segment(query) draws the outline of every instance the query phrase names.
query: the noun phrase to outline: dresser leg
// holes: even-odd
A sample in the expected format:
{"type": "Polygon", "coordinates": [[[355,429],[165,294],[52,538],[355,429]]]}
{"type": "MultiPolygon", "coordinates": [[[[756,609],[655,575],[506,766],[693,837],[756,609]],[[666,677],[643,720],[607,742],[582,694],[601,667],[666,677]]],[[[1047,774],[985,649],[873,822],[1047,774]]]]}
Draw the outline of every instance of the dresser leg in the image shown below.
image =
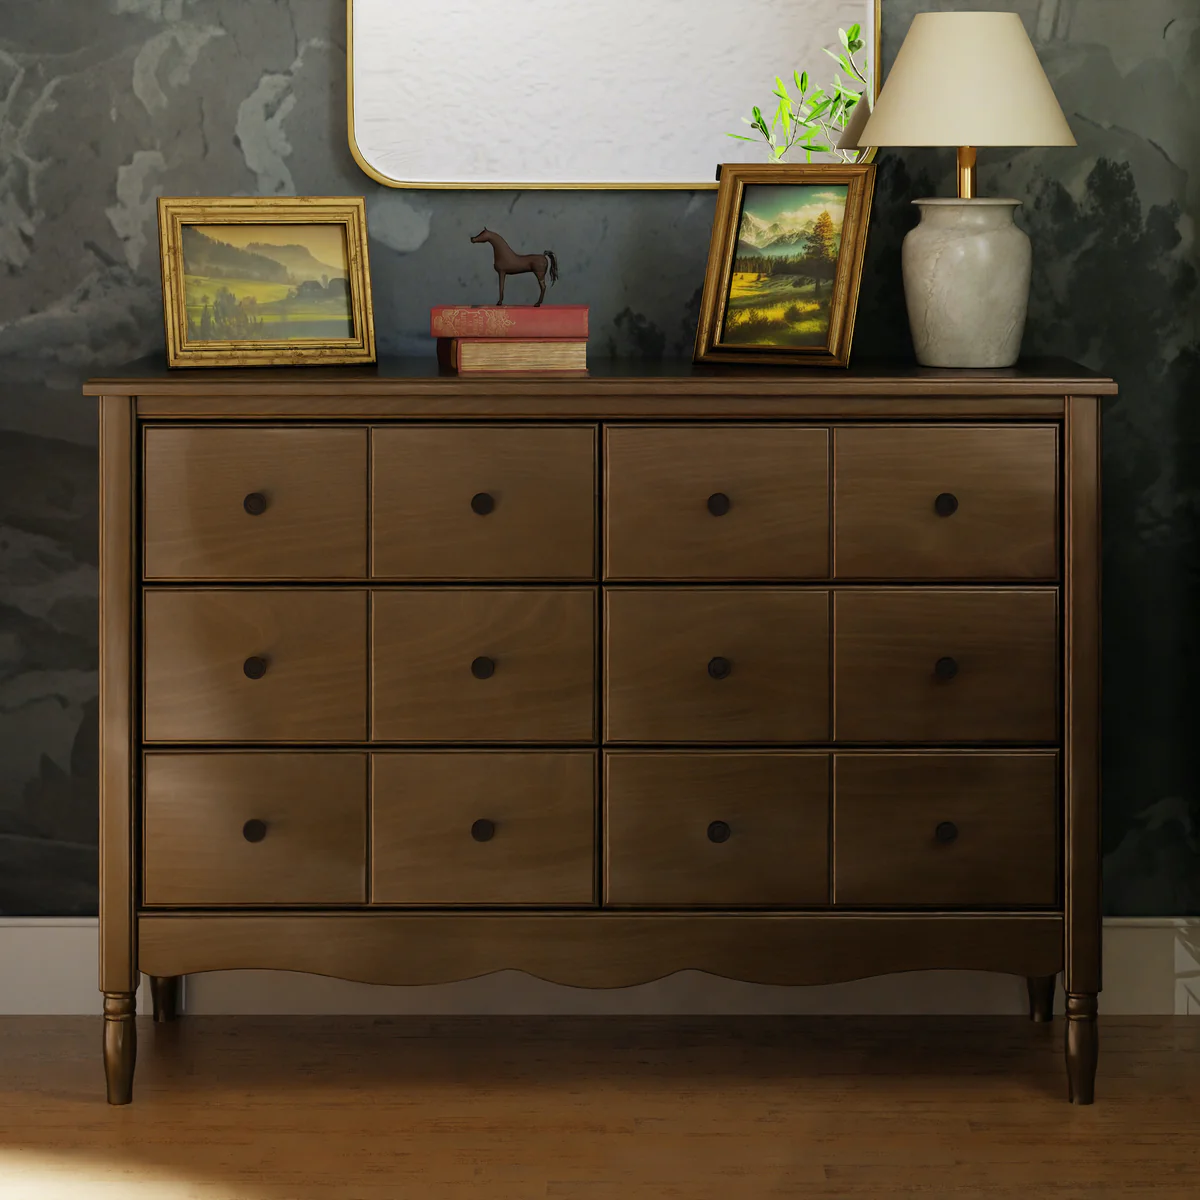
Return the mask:
{"type": "Polygon", "coordinates": [[[1057,975],[1037,977],[1026,977],[1029,1005],[1029,1015],[1031,1020],[1038,1023],[1047,1023],[1052,1021],[1057,975]]]}
{"type": "Polygon", "coordinates": [[[132,1087],[136,1057],[136,993],[130,992],[104,993],[104,1035],[103,1046],[108,1102],[115,1105],[126,1104],[132,1100],[132,1087]]]}
{"type": "Polygon", "coordinates": [[[1098,996],[1094,993],[1068,993],[1066,1000],[1066,1057],[1070,1103],[1087,1105],[1094,1103],[1094,1089],[1098,1060],[1098,996]]]}
{"type": "Polygon", "coordinates": [[[156,1023],[164,1023],[176,1020],[179,1015],[179,1007],[181,976],[172,976],[168,977],[150,976],[150,982],[153,1010],[153,1018],[156,1023]]]}

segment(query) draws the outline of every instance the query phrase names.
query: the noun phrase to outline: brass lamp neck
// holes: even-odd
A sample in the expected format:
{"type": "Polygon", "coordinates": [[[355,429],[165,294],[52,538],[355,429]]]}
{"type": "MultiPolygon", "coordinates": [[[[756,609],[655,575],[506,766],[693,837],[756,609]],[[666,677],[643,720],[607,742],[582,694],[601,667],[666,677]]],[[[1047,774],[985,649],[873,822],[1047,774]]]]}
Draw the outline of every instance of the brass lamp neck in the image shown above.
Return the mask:
{"type": "Polygon", "coordinates": [[[977,157],[977,149],[970,146],[959,146],[957,152],[957,163],[958,197],[962,199],[972,199],[977,197],[977,175],[976,171],[977,157]]]}

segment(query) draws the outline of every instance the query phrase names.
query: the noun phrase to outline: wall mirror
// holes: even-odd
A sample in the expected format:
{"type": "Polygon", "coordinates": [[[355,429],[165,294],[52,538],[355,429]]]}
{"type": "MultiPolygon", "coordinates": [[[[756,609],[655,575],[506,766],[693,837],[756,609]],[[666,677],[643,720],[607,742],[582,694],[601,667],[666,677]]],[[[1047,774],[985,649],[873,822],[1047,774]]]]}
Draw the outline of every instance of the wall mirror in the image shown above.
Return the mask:
{"type": "Polygon", "coordinates": [[[807,69],[822,87],[832,83],[837,67],[821,48],[838,46],[838,29],[860,24],[866,44],[862,52],[876,91],[881,0],[503,0],[348,0],[349,120],[351,149],[366,173],[395,187],[490,188],[712,188],[719,162],[765,162],[764,146],[730,139],[727,133],[746,133],[742,120],[757,103],[769,118],[777,102],[772,93],[777,73],[790,83],[793,68],[807,69]]]}

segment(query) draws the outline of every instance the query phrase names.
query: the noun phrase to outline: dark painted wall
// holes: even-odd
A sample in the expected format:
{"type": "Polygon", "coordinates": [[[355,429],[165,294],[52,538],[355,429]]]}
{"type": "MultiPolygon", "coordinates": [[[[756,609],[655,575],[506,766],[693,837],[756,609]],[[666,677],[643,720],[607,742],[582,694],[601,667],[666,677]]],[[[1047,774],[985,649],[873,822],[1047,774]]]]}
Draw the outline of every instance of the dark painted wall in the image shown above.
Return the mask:
{"type": "MultiPolygon", "coordinates": [[[[565,269],[554,299],[593,306],[594,354],[652,358],[689,353],[713,207],[712,193],[401,193],[377,187],[356,169],[345,145],[343,0],[6,0],[0,10],[0,914],[89,913],[96,909],[96,535],[95,412],[77,391],[84,376],[162,349],[154,206],[157,194],[366,194],[369,206],[377,318],[384,352],[425,352],[426,308],[436,301],[490,299],[490,263],[465,238],[486,222],[520,243],[554,245],[565,269]]],[[[1020,8],[1079,139],[1078,149],[984,153],[984,189],[1023,198],[1037,261],[1027,352],[1069,355],[1117,377],[1124,393],[1105,413],[1105,880],[1107,909],[1120,914],[1200,914],[1200,697],[1200,602],[1200,302],[1197,295],[1195,225],[1200,209],[1200,0],[884,0],[885,48],[894,54],[914,12],[930,8],[1020,8]]],[[[953,190],[948,152],[921,151],[883,157],[857,341],[860,354],[908,353],[898,246],[914,219],[909,199],[953,190]]]]}

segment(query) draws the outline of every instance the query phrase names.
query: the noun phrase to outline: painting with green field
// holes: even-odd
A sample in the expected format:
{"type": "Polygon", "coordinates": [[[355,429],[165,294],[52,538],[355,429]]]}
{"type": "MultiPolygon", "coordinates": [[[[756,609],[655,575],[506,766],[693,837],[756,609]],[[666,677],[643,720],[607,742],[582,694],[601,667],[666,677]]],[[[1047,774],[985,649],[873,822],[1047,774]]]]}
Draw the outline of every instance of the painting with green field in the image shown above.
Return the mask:
{"type": "Polygon", "coordinates": [[[745,187],[723,324],[723,344],[796,348],[825,346],[828,336],[848,191],[847,185],[750,185],[745,187]]]}
{"type": "Polygon", "coordinates": [[[327,341],[354,337],[346,230],[342,224],[264,224],[242,223],[225,225],[183,225],[181,238],[188,342],[327,341]]]}

